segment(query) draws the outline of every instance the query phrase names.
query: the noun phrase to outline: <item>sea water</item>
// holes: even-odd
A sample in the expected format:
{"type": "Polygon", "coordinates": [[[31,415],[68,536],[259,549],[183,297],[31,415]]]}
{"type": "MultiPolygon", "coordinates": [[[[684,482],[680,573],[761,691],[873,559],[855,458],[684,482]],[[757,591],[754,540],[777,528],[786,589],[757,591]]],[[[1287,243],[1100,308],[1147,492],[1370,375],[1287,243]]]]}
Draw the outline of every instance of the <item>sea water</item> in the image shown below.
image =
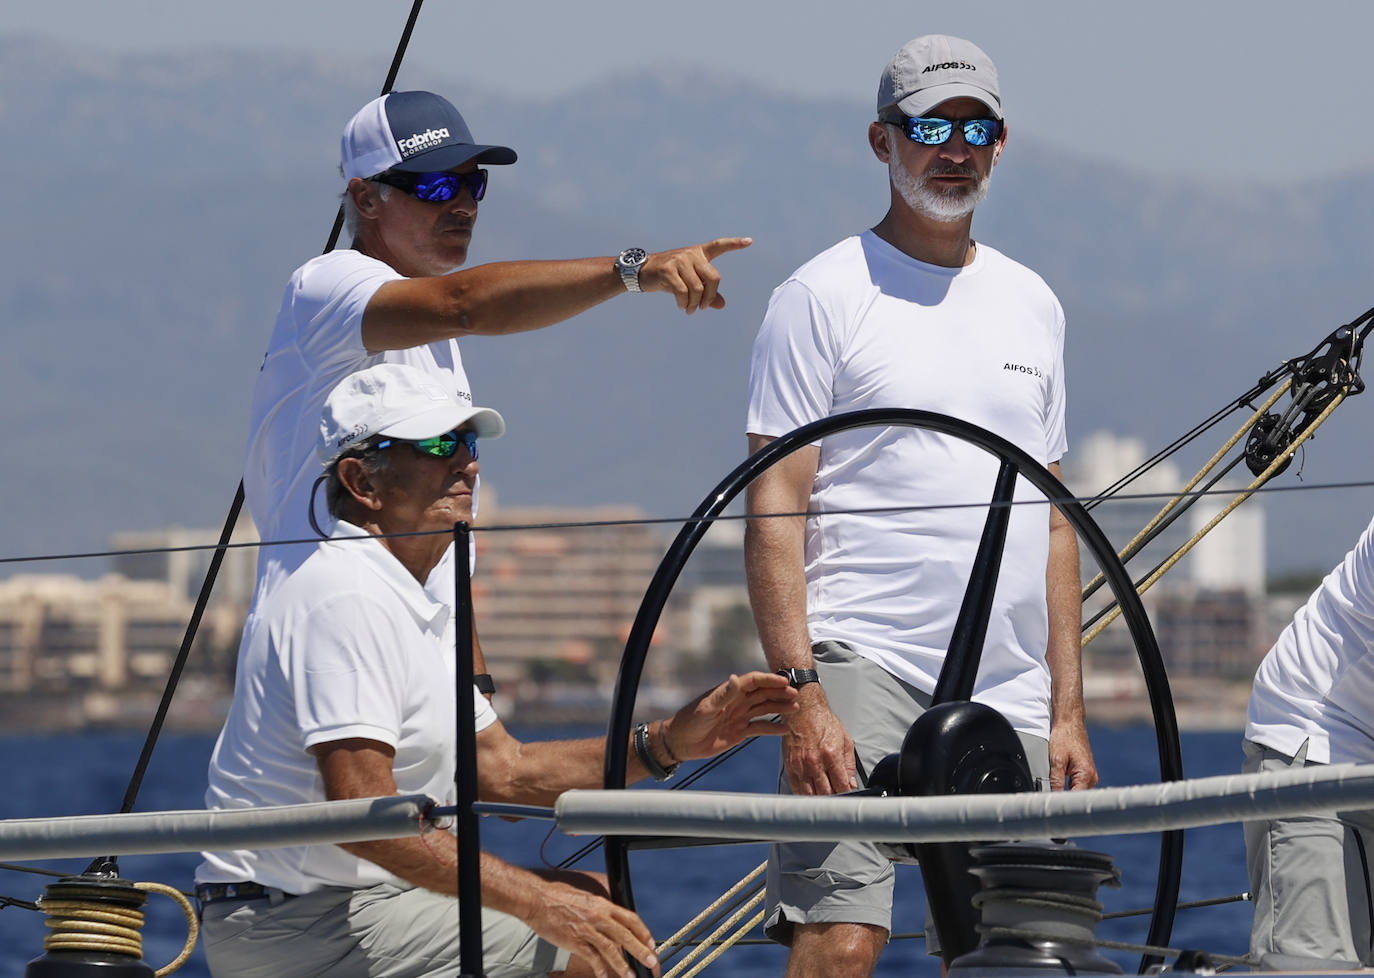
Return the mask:
{"type": "MultiPolygon", "coordinates": [[[[6,789],[0,797],[0,819],[117,812],[143,744],[141,735],[112,733],[0,736],[6,789]]],[[[631,853],[632,881],[642,915],[658,940],[670,935],[765,858],[765,847],[749,845],[631,853]]],[[[200,809],[212,736],[167,735],[158,744],[134,810],[200,809]]],[[[1235,824],[1187,831],[1181,901],[1233,896],[1247,889],[1240,827],[1235,824]]],[[[42,893],[43,877],[0,869],[0,978],[18,978],[26,962],[42,954],[42,914],[5,904],[4,898],[31,901],[42,893]]],[[[1159,852],[1159,835],[1084,838],[1081,846],[1111,855],[1122,873],[1122,888],[1100,891],[1107,912],[1143,909],[1152,905],[1159,852]]],[[[1103,785],[1141,784],[1159,780],[1153,733],[1148,727],[1094,729],[1091,738],[1103,785]]],[[[482,846],[511,861],[530,866],[557,864],[583,847],[586,840],[567,838],[543,823],[482,820],[482,846]]],[[[1170,945],[1238,955],[1245,951],[1250,919],[1248,902],[1179,911],[1170,945]]],[[[771,792],[776,780],[777,750],[773,740],[758,741],[696,784],[702,789],[771,792]]],[[[1192,778],[1238,772],[1241,761],[1239,733],[1184,733],[1184,772],[1192,778]]],[[[144,958],[156,969],[178,954],[185,936],[185,918],[170,900],[156,894],[149,899],[144,958]]],[[[123,878],[163,882],[189,891],[197,855],[122,857],[118,863],[123,878]]],[[[725,976],[780,975],[785,953],[774,945],[734,947],[705,972],[725,976]]],[[[877,969],[880,976],[938,975],[938,962],[926,955],[920,939],[896,939],[885,952],[877,969]]],[[[923,929],[924,899],[918,869],[901,866],[899,872],[894,934],[910,934],[923,929]]],[[[1149,928],[1147,915],[1101,923],[1098,938],[1142,944],[1149,928]]],[[[191,978],[208,978],[203,952],[199,948],[178,974],[191,978]]],[[[516,730],[523,739],[596,734],[595,730],[516,730]]],[[[48,862],[41,867],[65,873],[81,873],[89,859],[48,862]]],[[[1140,962],[1137,954],[1108,952],[1130,975],[1140,962]]],[[[579,868],[605,870],[599,850],[580,861],[579,868]]]]}

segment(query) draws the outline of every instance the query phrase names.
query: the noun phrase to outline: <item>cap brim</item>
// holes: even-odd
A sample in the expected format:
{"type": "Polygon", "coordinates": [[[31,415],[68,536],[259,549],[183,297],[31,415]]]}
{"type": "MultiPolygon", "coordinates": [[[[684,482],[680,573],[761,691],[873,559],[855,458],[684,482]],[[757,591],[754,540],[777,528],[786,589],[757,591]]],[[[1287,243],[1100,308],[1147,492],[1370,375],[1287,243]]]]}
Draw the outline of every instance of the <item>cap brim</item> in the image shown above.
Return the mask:
{"type": "Polygon", "coordinates": [[[972,98],[984,104],[996,119],[1002,120],[1003,116],[1001,108],[987,90],[971,85],[959,83],[952,83],[921,90],[897,102],[897,106],[906,116],[922,116],[944,102],[958,98],[972,98]]]}
{"type": "Polygon", "coordinates": [[[473,162],[481,164],[504,165],[514,164],[518,158],[515,151],[505,146],[473,144],[460,144],[441,147],[417,154],[391,166],[392,170],[415,173],[446,171],[473,162]]]}
{"type": "Polygon", "coordinates": [[[377,434],[408,440],[420,440],[444,434],[466,424],[480,437],[493,438],[501,436],[505,431],[505,423],[501,415],[493,409],[478,407],[458,409],[446,404],[386,427],[377,434]]]}

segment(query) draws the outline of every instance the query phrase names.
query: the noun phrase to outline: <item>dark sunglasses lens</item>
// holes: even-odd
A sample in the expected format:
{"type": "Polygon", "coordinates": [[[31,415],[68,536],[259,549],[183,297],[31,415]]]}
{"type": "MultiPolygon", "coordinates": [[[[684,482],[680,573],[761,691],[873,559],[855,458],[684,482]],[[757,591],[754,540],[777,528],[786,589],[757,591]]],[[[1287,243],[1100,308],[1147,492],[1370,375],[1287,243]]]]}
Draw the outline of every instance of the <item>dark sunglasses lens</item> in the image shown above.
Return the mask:
{"type": "Polygon", "coordinates": [[[971,146],[986,146],[996,141],[1000,133],[1000,124],[997,120],[989,119],[975,119],[964,122],[963,127],[965,139],[971,146]]]}
{"type": "Polygon", "coordinates": [[[429,173],[421,176],[416,182],[413,193],[418,199],[428,202],[446,202],[456,195],[459,185],[459,180],[454,175],[446,173],[429,173]]]}
{"type": "Polygon", "coordinates": [[[422,453],[437,457],[444,458],[450,457],[455,454],[458,446],[458,439],[452,432],[446,434],[425,439],[417,440],[412,443],[416,450],[422,453]]]}
{"type": "Polygon", "coordinates": [[[421,200],[428,202],[447,202],[460,194],[462,188],[466,186],[476,202],[484,198],[487,182],[487,171],[482,168],[472,173],[461,175],[444,172],[422,174],[415,184],[414,195],[421,200]]]}
{"type": "Polygon", "coordinates": [[[477,459],[478,455],[476,434],[472,432],[460,432],[453,431],[431,438],[418,441],[414,443],[418,450],[439,458],[449,458],[456,454],[460,446],[465,447],[473,460],[477,459]]]}
{"type": "Polygon", "coordinates": [[[467,176],[467,185],[475,201],[481,201],[484,197],[486,191],[488,179],[488,171],[485,169],[479,169],[467,176]]]}
{"type": "Polygon", "coordinates": [[[908,134],[914,141],[927,145],[938,145],[947,141],[952,133],[953,125],[950,121],[941,119],[913,117],[908,120],[908,134]]]}

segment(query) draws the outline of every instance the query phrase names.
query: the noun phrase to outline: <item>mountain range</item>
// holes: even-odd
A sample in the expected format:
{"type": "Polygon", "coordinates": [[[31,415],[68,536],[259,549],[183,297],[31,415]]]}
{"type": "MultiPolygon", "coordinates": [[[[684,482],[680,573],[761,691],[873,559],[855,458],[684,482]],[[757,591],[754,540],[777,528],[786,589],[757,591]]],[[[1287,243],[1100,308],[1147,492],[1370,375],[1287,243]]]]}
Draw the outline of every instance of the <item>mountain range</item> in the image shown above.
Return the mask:
{"type": "MultiPolygon", "coordinates": [[[[0,235],[0,316],[8,346],[0,367],[9,469],[0,558],[104,549],[111,531],[169,525],[218,526],[239,478],[250,392],[287,274],[323,247],[338,199],[337,138],[343,123],[377,88],[385,65],[217,49],[122,57],[30,38],[0,35],[0,125],[9,133],[7,217],[0,235]]],[[[749,349],[770,289],[815,252],[876,222],[887,204],[885,173],[866,147],[866,98],[809,99],[690,69],[612,77],[593,86],[523,101],[441,65],[405,69],[398,87],[440,90],[460,105],[479,140],[515,146],[519,164],[494,170],[476,231],[472,261],[610,255],[631,244],[657,250],[728,235],[753,235],[753,247],[720,259],[727,309],[684,318],[663,296],[624,296],[556,327],[521,336],[464,340],[464,357],[479,402],[501,409],[511,432],[483,454],[484,477],[505,504],[634,503],[659,516],[684,515],[744,455],[743,416],[749,349]]],[[[1041,273],[1059,295],[1068,316],[1069,440],[1101,428],[1161,446],[1372,303],[1365,257],[1374,252],[1374,171],[1327,166],[1308,184],[1237,184],[1222,173],[1124,168],[1094,161],[1084,140],[1111,137],[1067,116],[1063,132],[1020,132],[1011,119],[1008,145],[974,234],[1041,273]]],[[[1277,570],[1324,568],[1338,560],[1370,517],[1369,488],[1274,494],[1268,498],[1270,565],[1277,570]]],[[[1341,408],[1281,486],[1367,480],[1371,471],[1363,436],[1374,398],[1357,398],[1341,408]]],[[[1330,142],[1278,146],[1240,138],[1235,152],[1335,151],[1330,142]]],[[[89,562],[8,564],[7,571],[103,570],[89,562]]],[[[1171,138],[1217,138],[1200,115],[1171,138]]]]}

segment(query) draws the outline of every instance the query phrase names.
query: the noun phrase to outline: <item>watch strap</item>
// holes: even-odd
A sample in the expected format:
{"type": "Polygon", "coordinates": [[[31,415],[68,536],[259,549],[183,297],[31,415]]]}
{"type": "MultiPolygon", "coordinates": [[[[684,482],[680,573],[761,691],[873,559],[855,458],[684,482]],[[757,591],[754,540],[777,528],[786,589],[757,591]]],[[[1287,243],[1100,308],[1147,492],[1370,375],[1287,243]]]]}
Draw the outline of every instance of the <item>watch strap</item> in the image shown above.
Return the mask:
{"type": "Polygon", "coordinates": [[[489,696],[494,695],[496,688],[493,678],[489,673],[473,675],[473,683],[480,693],[489,696]]]}
{"type": "Polygon", "coordinates": [[[633,247],[622,250],[615,261],[615,267],[627,291],[634,293],[642,293],[639,278],[641,269],[647,260],[648,254],[644,248],[633,247]]]}
{"type": "Polygon", "coordinates": [[[785,677],[794,689],[798,689],[807,684],[819,682],[818,672],[814,669],[790,668],[776,670],[777,674],[785,677]]]}

